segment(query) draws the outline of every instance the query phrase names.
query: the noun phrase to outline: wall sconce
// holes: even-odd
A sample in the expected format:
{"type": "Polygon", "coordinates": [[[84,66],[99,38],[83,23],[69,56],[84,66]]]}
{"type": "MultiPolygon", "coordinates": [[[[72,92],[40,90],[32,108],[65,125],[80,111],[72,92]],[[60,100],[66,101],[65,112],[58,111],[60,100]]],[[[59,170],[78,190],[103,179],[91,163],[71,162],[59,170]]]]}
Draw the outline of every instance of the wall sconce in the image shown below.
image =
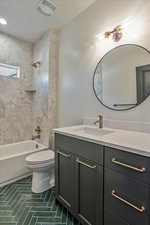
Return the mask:
{"type": "Polygon", "coordinates": [[[116,42],[120,41],[123,35],[122,30],[122,29],[121,25],[116,26],[112,31],[105,32],[104,35],[105,38],[110,38],[108,37],[112,36],[112,39],[116,42]]]}

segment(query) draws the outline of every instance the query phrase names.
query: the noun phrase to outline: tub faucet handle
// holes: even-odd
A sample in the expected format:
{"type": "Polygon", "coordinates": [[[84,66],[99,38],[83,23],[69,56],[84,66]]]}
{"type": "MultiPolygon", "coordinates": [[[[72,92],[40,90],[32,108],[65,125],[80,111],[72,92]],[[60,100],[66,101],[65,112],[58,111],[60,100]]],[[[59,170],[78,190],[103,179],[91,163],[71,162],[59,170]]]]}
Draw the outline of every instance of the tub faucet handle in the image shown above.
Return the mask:
{"type": "Polygon", "coordinates": [[[39,134],[41,133],[41,129],[40,126],[37,126],[35,129],[35,133],[36,131],[38,135],[39,134]]]}

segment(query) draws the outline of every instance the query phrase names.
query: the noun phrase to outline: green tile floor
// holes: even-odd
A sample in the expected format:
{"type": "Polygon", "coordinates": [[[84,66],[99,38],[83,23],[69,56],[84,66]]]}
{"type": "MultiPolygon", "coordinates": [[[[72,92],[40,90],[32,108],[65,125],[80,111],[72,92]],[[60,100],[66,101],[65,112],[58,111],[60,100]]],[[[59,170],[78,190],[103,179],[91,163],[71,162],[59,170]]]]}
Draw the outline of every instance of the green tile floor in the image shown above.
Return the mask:
{"type": "Polygon", "coordinates": [[[55,193],[54,188],[41,194],[33,194],[31,190],[31,177],[26,178],[11,184],[6,186],[0,189],[0,225],[57,225],[79,225],[79,223],[69,214],[67,210],[60,205],[55,201],[55,193]]]}

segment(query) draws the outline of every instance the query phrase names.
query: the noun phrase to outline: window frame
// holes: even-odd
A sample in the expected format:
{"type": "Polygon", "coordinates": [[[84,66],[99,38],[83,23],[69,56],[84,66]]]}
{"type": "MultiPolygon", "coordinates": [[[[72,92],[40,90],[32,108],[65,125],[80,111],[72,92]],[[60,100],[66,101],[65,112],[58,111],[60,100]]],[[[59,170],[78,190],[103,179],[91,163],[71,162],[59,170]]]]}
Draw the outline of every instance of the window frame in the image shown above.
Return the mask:
{"type": "Polygon", "coordinates": [[[12,77],[3,75],[0,75],[0,77],[3,77],[15,79],[19,79],[20,77],[20,66],[17,66],[8,64],[0,63],[0,67],[2,67],[12,69],[16,69],[17,73],[17,76],[16,77],[12,77]]]}

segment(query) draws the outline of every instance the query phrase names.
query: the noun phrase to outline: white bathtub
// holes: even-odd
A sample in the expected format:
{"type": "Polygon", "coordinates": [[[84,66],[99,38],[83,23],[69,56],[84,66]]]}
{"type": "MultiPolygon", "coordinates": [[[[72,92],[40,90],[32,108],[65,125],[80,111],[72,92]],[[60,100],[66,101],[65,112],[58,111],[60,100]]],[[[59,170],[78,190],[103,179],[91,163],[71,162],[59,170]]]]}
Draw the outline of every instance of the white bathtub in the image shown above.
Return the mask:
{"type": "Polygon", "coordinates": [[[0,148],[0,187],[13,182],[20,179],[30,175],[31,173],[31,171],[30,170],[26,168],[25,161],[26,156],[32,153],[44,150],[49,148],[35,141],[29,140],[30,141],[26,141],[12,144],[5,145],[1,145],[0,148]]]}

